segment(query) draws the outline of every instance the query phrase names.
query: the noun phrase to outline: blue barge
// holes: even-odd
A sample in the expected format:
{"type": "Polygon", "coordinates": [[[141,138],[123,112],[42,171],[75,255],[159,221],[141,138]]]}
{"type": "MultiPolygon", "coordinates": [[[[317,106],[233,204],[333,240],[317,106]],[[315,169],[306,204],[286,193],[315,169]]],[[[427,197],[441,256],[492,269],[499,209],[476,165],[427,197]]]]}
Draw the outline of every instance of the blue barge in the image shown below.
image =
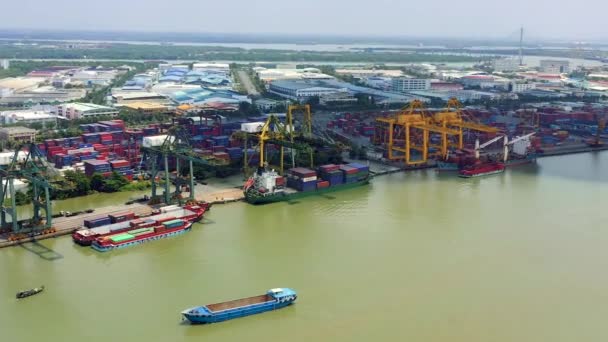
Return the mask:
{"type": "Polygon", "coordinates": [[[292,304],[297,299],[297,295],[294,290],[287,288],[276,288],[268,290],[266,294],[257,296],[230,301],[191,308],[182,311],[183,317],[192,323],[214,323],[251,315],[282,308],[292,304]]]}

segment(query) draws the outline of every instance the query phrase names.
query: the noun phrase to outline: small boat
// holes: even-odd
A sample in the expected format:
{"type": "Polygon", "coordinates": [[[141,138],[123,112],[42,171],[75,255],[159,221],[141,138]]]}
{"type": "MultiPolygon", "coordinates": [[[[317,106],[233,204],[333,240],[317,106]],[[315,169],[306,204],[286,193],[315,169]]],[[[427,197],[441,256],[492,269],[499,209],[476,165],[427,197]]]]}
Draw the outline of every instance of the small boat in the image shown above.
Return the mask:
{"type": "Polygon", "coordinates": [[[266,294],[208,305],[190,308],[182,311],[182,315],[191,323],[213,323],[251,315],[282,308],[292,304],[297,299],[297,295],[294,290],[287,288],[275,288],[267,291],[266,294]]]}
{"type": "Polygon", "coordinates": [[[41,287],[28,290],[19,292],[16,294],[16,298],[19,299],[28,297],[39,293],[43,291],[44,290],[44,286],[41,286],[41,287]]]}

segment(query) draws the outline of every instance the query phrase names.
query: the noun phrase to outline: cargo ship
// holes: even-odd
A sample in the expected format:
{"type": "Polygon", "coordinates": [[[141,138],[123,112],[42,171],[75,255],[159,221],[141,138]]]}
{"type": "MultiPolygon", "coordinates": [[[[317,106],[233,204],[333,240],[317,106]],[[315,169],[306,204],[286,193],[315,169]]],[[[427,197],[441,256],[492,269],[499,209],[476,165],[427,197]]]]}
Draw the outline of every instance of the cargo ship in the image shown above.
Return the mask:
{"type": "Polygon", "coordinates": [[[121,233],[99,237],[94,240],[91,245],[93,249],[102,252],[106,252],[115,249],[123,248],[141,244],[147,242],[178,235],[190,231],[193,223],[186,220],[170,218],[159,220],[147,220],[136,229],[126,231],[121,233]]]}
{"type": "MultiPolygon", "coordinates": [[[[510,159],[503,163],[506,168],[528,164],[536,162],[537,158],[537,154],[531,153],[523,157],[514,157],[510,159]]],[[[451,171],[455,172],[460,170],[459,164],[455,162],[445,161],[437,161],[436,165],[438,171],[451,171]]]]}
{"type": "Polygon", "coordinates": [[[230,301],[191,308],[182,311],[183,317],[192,323],[212,323],[219,322],[251,315],[282,308],[292,304],[297,299],[297,295],[294,290],[287,288],[277,288],[268,290],[266,294],[230,301]]]}
{"type": "Polygon", "coordinates": [[[198,205],[189,205],[182,207],[175,205],[161,207],[155,210],[154,215],[148,216],[144,218],[138,218],[131,212],[127,212],[120,214],[115,214],[87,220],[84,221],[84,228],[78,230],[72,233],[73,242],[83,246],[90,246],[94,240],[100,237],[111,235],[131,230],[139,226],[147,220],[159,221],[169,217],[177,219],[182,219],[191,222],[195,222],[200,221],[205,213],[210,208],[207,203],[198,205]]]}
{"type": "Polygon", "coordinates": [[[333,164],[321,166],[318,171],[305,168],[294,168],[289,170],[287,177],[283,177],[273,170],[268,170],[265,168],[259,168],[257,172],[245,183],[244,190],[245,199],[248,203],[255,204],[262,204],[292,200],[314,195],[319,195],[332,192],[349,189],[369,184],[371,177],[368,166],[356,163],[342,165],[335,165],[333,164]]]}
{"type": "Polygon", "coordinates": [[[464,168],[459,171],[459,176],[465,178],[479,177],[489,175],[501,173],[505,171],[505,166],[503,163],[493,162],[477,164],[464,168]]]}

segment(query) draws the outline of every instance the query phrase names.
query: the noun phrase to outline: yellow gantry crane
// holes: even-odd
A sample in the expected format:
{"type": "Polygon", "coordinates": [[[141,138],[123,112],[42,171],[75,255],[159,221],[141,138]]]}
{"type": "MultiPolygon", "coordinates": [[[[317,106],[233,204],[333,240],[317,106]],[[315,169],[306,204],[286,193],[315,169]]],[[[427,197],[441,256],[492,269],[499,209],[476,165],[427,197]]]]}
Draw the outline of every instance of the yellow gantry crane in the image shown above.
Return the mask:
{"type": "Polygon", "coordinates": [[[305,137],[312,137],[312,117],[311,108],[309,104],[303,104],[305,105],[297,104],[292,104],[288,106],[287,117],[287,123],[288,127],[293,127],[293,118],[295,113],[301,112],[303,113],[302,128],[302,132],[305,137]]]}
{"type": "Polygon", "coordinates": [[[433,118],[427,113],[422,101],[418,100],[413,100],[407,108],[403,109],[392,117],[384,118],[378,118],[377,120],[384,135],[383,140],[387,143],[388,160],[403,160],[408,165],[414,165],[426,163],[428,161],[429,149],[429,136],[430,132],[442,134],[442,143],[439,147],[442,154],[446,155],[448,147],[448,135],[460,135],[459,130],[439,126],[434,123],[433,118]],[[412,160],[411,155],[411,150],[416,150],[421,152],[421,158],[417,160],[412,160]],[[403,138],[404,142],[403,146],[395,145],[395,139],[403,138]],[[404,153],[400,155],[395,155],[394,151],[404,153]],[[419,139],[416,145],[415,137],[419,139]]]}
{"type": "Polygon", "coordinates": [[[409,106],[391,117],[376,119],[378,124],[382,142],[387,144],[388,160],[403,160],[408,165],[422,164],[428,162],[429,147],[439,148],[438,154],[443,158],[447,157],[449,147],[463,148],[463,130],[466,129],[478,131],[495,133],[499,131],[497,128],[481,124],[463,114],[460,108],[460,104],[457,99],[450,99],[446,108],[442,111],[431,115],[427,113],[422,102],[418,100],[412,101],[409,106]],[[437,145],[429,144],[429,133],[441,134],[441,143],[437,145]],[[417,150],[421,152],[421,158],[417,160],[411,160],[411,150],[417,150]],[[395,139],[404,138],[403,146],[395,145],[395,139]],[[417,145],[413,138],[418,138],[421,143],[417,145]],[[454,143],[449,143],[454,137],[458,141],[454,143]],[[404,153],[395,156],[394,151],[404,153]]]}

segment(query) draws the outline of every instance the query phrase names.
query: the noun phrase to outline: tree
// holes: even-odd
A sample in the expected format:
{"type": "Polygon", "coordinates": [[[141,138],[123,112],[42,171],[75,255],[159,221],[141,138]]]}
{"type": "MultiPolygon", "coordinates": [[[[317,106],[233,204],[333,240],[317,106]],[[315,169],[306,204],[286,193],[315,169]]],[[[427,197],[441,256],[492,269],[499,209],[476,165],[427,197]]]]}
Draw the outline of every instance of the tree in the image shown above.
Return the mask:
{"type": "Polygon", "coordinates": [[[74,187],[74,191],[76,196],[81,196],[85,195],[89,193],[91,189],[91,181],[87,178],[85,174],[79,171],[72,171],[70,170],[65,172],[64,179],[68,182],[74,187]]]}
{"type": "Polygon", "coordinates": [[[102,191],[104,187],[104,178],[101,174],[97,173],[96,173],[91,177],[90,184],[90,188],[93,190],[98,191],[102,191]]]}
{"type": "Polygon", "coordinates": [[[107,192],[115,192],[119,191],[122,187],[128,184],[128,181],[121,175],[115,171],[113,171],[111,176],[103,181],[104,183],[102,190],[102,191],[107,192]]]}
{"type": "Polygon", "coordinates": [[[43,124],[38,122],[34,122],[34,123],[29,124],[30,128],[37,130],[41,130],[43,128],[43,124]]]}

